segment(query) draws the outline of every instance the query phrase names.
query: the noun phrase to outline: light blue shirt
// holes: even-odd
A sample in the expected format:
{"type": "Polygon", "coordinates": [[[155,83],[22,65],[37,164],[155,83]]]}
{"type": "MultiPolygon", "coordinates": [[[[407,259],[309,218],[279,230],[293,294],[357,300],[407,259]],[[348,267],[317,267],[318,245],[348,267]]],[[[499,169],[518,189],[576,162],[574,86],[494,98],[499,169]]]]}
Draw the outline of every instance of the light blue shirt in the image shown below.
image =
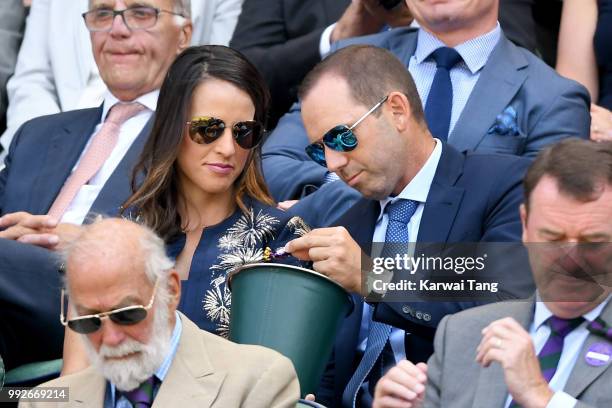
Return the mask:
{"type": "MultiPolygon", "coordinates": [[[[550,388],[555,392],[553,397],[546,408],[563,408],[572,407],[576,404],[577,400],[568,394],[562,391],[566,384],[573,368],[578,358],[585,358],[580,355],[580,351],[589,333],[587,329],[588,324],[600,315],[607,304],[610,301],[611,295],[605,301],[589,312],[583,315],[585,321],[571,332],[564,338],[563,350],[556,371],[549,384],[550,388]]],[[[533,322],[530,327],[529,334],[533,340],[536,353],[539,354],[549,337],[551,332],[550,328],[546,322],[553,314],[540,299],[539,295],[537,295],[533,322]]],[[[505,408],[508,408],[512,398],[509,394],[506,400],[505,408]]]]}
{"type": "MultiPolygon", "coordinates": [[[[388,216],[384,211],[385,207],[390,203],[395,202],[400,199],[414,200],[420,203],[408,224],[408,234],[409,238],[412,243],[416,242],[420,224],[424,208],[435,173],[439,163],[442,151],[442,143],[435,138],[436,146],[427,161],[417,174],[403,190],[395,197],[389,197],[380,201],[380,213],[375,228],[373,238],[373,242],[384,243],[385,239],[388,222],[388,216]]],[[[405,358],[405,333],[402,329],[392,328],[389,340],[397,363],[405,358]]],[[[358,350],[364,353],[367,343],[367,336],[369,329],[370,314],[372,313],[371,308],[367,303],[364,303],[362,322],[360,329],[358,344],[358,350]]],[[[409,246],[409,254],[411,257],[414,252],[414,244],[409,246]]],[[[373,257],[380,255],[373,253],[373,257]]]]}
{"type": "MultiPolygon", "coordinates": [[[[175,324],[171,337],[170,344],[170,350],[162,364],[154,375],[158,378],[161,384],[166,376],[170,366],[174,359],[179,343],[182,331],[182,325],[179,313],[175,312],[176,315],[175,324]]],[[[132,408],[132,404],[123,396],[117,401],[115,401],[116,389],[115,385],[107,381],[107,387],[105,395],[105,399],[104,408],[132,408]]]]}
{"type": "MultiPolygon", "coordinates": [[[[483,68],[501,37],[499,22],[492,31],[481,36],[474,38],[454,47],[464,60],[451,69],[450,75],[453,91],[451,118],[449,130],[449,140],[451,140],[453,130],[467,102],[483,68]]],[[[421,28],[418,32],[417,44],[415,53],[410,59],[408,68],[414,80],[424,108],[426,103],[437,68],[431,53],[437,49],[446,45],[434,36],[421,28]]]]}

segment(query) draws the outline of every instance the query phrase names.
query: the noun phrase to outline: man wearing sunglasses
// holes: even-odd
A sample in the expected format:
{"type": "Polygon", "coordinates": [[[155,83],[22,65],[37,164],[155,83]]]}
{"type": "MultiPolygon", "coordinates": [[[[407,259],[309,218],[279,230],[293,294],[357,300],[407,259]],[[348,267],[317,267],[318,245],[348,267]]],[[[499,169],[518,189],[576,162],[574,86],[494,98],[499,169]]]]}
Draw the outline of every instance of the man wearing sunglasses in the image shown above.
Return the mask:
{"type": "Polygon", "coordinates": [[[0,298],[3,318],[0,322],[0,352],[8,369],[27,362],[60,357],[62,330],[54,321],[59,300],[57,266],[52,253],[31,244],[53,249],[73,228],[55,228],[59,225],[78,225],[84,222],[88,213],[115,214],[131,192],[129,181],[131,172],[149,133],[160,87],[168,68],[178,54],[190,44],[192,27],[185,0],[91,0],[89,11],[83,14],[83,23],[90,32],[92,51],[101,76],[108,89],[101,107],[67,112],[38,118],[25,123],[16,134],[5,162],[6,166],[0,173],[0,298]],[[37,343],[40,338],[50,339],[43,345],[37,343]],[[33,322],[31,316],[38,316],[33,322]]]}
{"type": "MultiPolygon", "coordinates": [[[[412,362],[426,361],[433,351],[433,336],[438,323],[443,316],[492,300],[474,297],[461,301],[420,301],[401,292],[394,292],[395,300],[376,303],[370,308],[361,296],[379,299],[380,292],[373,297],[364,278],[369,272],[361,253],[377,257],[376,250],[391,244],[402,249],[397,255],[422,254],[431,245],[434,249],[460,243],[503,242],[510,249],[510,243],[520,241],[521,226],[518,211],[522,196],[521,181],[529,161],[515,156],[463,153],[433,137],[427,127],[417,90],[411,77],[399,60],[387,51],[377,47],[361,45],[343,48],[320,63],[305,79],[301,89],[302,113],[310,144],[305,151],[314,161],[335,173],[346,183],[364,196],[329,228],[321,228],[288,243],[285,250],[301,259],[312,261],[315,270],[328,276],[356,295],[356,311],[346,319],[335,346],[333,382],[327,381],[317,396],[325,404],[344,407],[369,406],[377,378],[389,367],[388,363],[406,358],[412,362]],[[370,344],[380,344],[379,350],[370,352],[370,344]],[[413,252],[403,244],[417,243],[413,252]]],[[[510,296],[528,296],[533,288],[533,282],[528,269],[513,268],[513,276],[500,274],[496,261],[521,262],[509,253],[497,258],[491,248],[487,248],[492,262],[486,272],[499,283],[500,291],[510,296]]],[[[428,278],[430,271],[423,271],[416,278],[428,278]]]]}
{"type": "MultiPolygon", "coordinates": [[[[589,134],[589,97],[585,88],[573,81],[563,78],[530,52],[511,43],[506,37],[498,22],[499,0],[405,0],[420,29],[401,28],[370,36],[341,41],[332,46],[332,51],[351,44],[370,44],[386,48],[395,54],[413,76],[424,108],[426,121],[431,133],[462,151],[467,150],[517,155],[532,158],[545,146],[567,137],[586,138],[589,134]]],[[[320,188],[319,198],[306,199],[294,209],[297,214],[311,206],[320,205],[321,209],[314,218],[306,219],[311,225],[332,221],[359,197],[348,189],[337,186],[326,187],[332,175],[326,170],[308,162],[303,150],[307,142],[300,116],[300,107],[296,104],[282,119],[263,147],[263,167],[266,180],[275,199],[279,201],[300,199],[320,188]],[[290,178],[284,177],[286,173],[295,174],[290,178]]]]}
{"type": "Polygon", "coordinates": [[[66,289],[62,296],[61,322],[78,335],[75,339],[82,342],[91,367],[41,385],[45,387],[68,387],[70,402],[78,401],[85,407],[189,407],[295,407],[299,394],[299,384],[291,362],[276,352],[262,347],[235,344],[200,329],[184,315],[176,311],[180,296],[180,279],[171,260],[166,255],[163,241],[150,230],[126,220],[105,218],[83,228],[81,234],[65,251],[66,289]],[[64,307],[68,298],[70,307],[64,307]]]}

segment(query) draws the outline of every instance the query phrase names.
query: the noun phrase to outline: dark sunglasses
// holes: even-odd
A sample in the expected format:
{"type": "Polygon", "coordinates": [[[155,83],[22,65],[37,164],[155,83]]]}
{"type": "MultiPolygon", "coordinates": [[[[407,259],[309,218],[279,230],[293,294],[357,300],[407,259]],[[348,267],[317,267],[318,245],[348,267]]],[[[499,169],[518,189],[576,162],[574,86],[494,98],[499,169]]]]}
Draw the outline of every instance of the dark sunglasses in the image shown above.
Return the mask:
{"type": "Polygon", "coordinates": [[[377,109],[388,99],[388,95],[383,98],[361,117],[351,126],[343,125],[339,125],[326,132],[321,139],[307,146],[305,150],[308,156],[314,161],[323,167],[327,167],[325,155],[324,145],[338,152],[348,152],[353,150],[357,147],[358,143],[357,139],[353,131],[358,125],[377,109]]]}
{"type": "MultiPolygon", "coordinates": [[[[215,141],[221,137],[226,127],[225,121],[212,117],[197,117],[188,122],[189,130],[189,135],[194,142],[200,144],[209,144],[215,141]]],[[[263,131],[263,125],[256,121],[243,121],[232,124],[232,134],[237,144],[244,149],[250,149],[256,147],[262,139],[263,131]]]]}
{"type": "Polygon", "coordinates": [[[81,316],[68,320],[66,320],[64,312],[65,296],[65,290],[62,288],[61,297],[61,309],[60,320],[63,326],[67,326],[72,330],[78,333],[85,334],[90,334],[100,329],[103,318],[108,317],[110,320],[119,325],[134,325],[144,320],[147,315],[147,311],[153,306],[158,281],[156,281],[150,301],[147,306],[139,305],[134,305],[96,314],[81,316]]]}

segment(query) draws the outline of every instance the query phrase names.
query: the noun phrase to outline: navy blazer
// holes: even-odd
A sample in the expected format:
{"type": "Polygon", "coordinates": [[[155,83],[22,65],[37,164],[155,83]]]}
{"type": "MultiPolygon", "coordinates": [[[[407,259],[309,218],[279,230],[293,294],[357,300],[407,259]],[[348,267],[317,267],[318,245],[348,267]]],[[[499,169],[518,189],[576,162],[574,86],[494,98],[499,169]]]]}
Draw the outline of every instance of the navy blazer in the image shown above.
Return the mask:
{"type": "MultiPolygon", "coordinates": [[[[531,161],[516,156],[459,152],[451,146],[444,144],[441,157],[424,207],[416,243],[501,242],[521,242],[521,224],[519,214],[519,207],[523,199],[522,177],[531,161]]],[[[413,361],[426,361],[433,351],[433,338],[437,325],[444,316],[484,303],[483,301],[449,302],[384,302],[374,303],[374,319],[387,323],[411,333],[406,339],[406,356],[413,361]],[[432,317],[427,321],[422,317],[424,313],[432,317]]],[[[363,306],[362,300],[355,295],[356,310],[346,319],[337,339],[333,359],[324,378],[318,397],[322,402],[331,406],[339,406],[342,393],[355,368],[354,361],[363,306]]],[[[366,254],[370,254],[375,226],[380,210],[379,202],[362,198],[332,225],[344,226],[366,254]]],[[[510,295],[520,297],[529,296],[535,288],[529,269],[519,269],[515,263],[526,261],[524,257],[520,259],[513,258],[513,265],[509,267],[512,274],[511,286],[505,286],[510,295]]]]}
{"type": "MultiPolygon", "coordinates": [[[[0,304],[2,308],[0,323],[0,352],[8,369],[34,361],[61,358],[64,328],[59,321],[60,292],[61,282],[55,253],[39,247],[10,240],[0,239],[0,304]]],[[[102,107],[73,111],[37,118],[25,123],[15,135],[5,162],[6,166],[0,173],[0,215],[20,211],[26,211],[33,214],[46,214],[72,170],[101,117],[102,107]]],[[[150,131],[153,121],[152,117],[145,126],[102,189],[89,211],[101,214],[116,215],[120,207],[131,193],[130,181],[132,169],[138,158],[150,131]]]]}
{"type": "MultiPolygon", "coordinates": [[[[588,138],[590,131],[589,96],[585,88],[574,81],[561,77],[552,69],[530,52],[512,44],[503,34],[482,70],[478,80],[449,138],[449,143],[461,151],[472,150],[480,152],[509,154],[533,158],[545,146],[568,137],[588,138]],[[499,122],[499,116],[510,107],[516,112],[516,128],[506,134],[494,125],[499,122]]],[[[279,201],[302,198],[310,194],[322,185],[327,170],[310,160],[303,150],[309,142],[300,116],[300,104],[294,104],[287,114],[283,116],[263,147],[262,155],[264,175],[274,198],[279,201]]],[[[408,28],[399,28],[379,34],[340,41],[334,48],[355,44],[370,44],[391,50],[407,68],[416,48],[418,31],[408,28]]],[[[344,202],[356,202],[356,195],[348,188],[336,190],[335,194],[345,194],[344,202]]],[[[340,216],[345,208],[339,205],[335,217],[340,216]]],[[[304,202],[303,207],[312,205],[304,202]]]]}
{"type": "MultiPolygon", "coordinates": [[[[28,121],[19,129],[14,138],[5,161],[6,166],[0,173],[0,215],[20,211],[24,211],[34,214],[46,214],[73,169],[96,126],[100,121],[103,107],[71,111],[42,117],[28,121]]],[[[119,208],[131,193],[131,175],[132,169],[141,152],[153,122],[152,116],[104,186],[91,208],[91,212],[116,216],[119,208]]]]}

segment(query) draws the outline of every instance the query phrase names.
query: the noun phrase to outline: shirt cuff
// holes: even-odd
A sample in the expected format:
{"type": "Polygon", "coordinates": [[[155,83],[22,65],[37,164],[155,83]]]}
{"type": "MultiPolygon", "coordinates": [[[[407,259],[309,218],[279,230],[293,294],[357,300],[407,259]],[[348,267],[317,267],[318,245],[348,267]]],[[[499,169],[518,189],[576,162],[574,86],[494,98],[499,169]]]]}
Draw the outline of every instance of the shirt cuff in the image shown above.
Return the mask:
{"type": "Polygon", "coordinates": [[[336,22],[327,27],[322,33],[320,38],[319,51],[322,59],[330,52],[331,48],[331,34],[336,25],[336,22]]]}
{"type": "Polygon", "coordinates": [[[566,408],[573,407],[577,404],[577,400],[568,394],[562,391],[558,391],[553,394],[553,396],[545,408],[566,408]]]}

